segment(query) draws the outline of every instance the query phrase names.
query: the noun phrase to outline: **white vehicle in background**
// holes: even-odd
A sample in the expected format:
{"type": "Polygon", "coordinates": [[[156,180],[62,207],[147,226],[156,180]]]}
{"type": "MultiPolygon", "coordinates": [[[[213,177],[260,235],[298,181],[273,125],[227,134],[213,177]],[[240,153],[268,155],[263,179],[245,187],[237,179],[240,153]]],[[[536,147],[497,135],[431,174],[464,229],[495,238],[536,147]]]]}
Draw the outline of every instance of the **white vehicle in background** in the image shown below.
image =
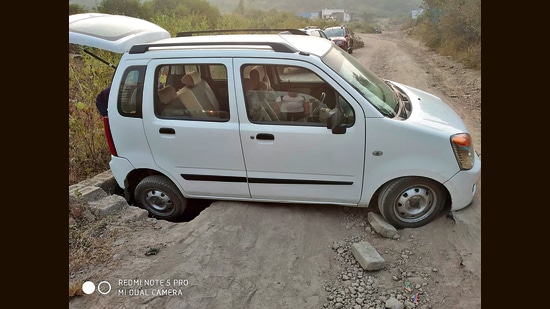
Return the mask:
{"type": "Polygon", "coordinates": [[[304,28],[298,29],[302,31],[303,31],[308,35],[320,37],[325,39],[330,40],[330,39],[323,30],[315,26],[309,26],[304,28]]]}
{"type": "Polygon", "coordinates": [[[158,219],[174,220],[183,214],[189,198],[243,201],[324,204],[358,207],[376,206],[388,222],[398,228],[419,227],[433,220],[444,207],[454,210],[462,209],[472,202],[482,165],[463,120],[438,97],[403,84],[378,77],[329,40],[303,34],[235,34],[199,35],[204,33],[183,32],[173,37],[165,30],[147,21],[125,16],[89,13],[69,16],[69,43],[121,53],[121,57],[113,76],[105,127],[111,153],[110,167],[119,186],[125,190],[128,201],[146,209],[158,219]],[[304,113],[300,120],[286,121],[277,100],[291,90],[299,94],[293,113],[304,113]]]}

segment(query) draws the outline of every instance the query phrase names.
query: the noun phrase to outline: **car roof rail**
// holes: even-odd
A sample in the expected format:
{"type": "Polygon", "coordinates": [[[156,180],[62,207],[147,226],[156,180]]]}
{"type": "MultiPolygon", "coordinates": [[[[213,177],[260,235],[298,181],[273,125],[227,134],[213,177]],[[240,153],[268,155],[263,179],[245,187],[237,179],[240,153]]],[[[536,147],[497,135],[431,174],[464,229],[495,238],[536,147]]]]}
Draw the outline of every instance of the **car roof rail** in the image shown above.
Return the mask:
{"type": "Polygon", "coordinates": [[[263,46],[267,45],[271,47],[275,52],[295,53],[300,51],[287,44],[278,42],[252,42],[248,41],[244,42],[232,41],[234,42],[225,42],[215,41],[213,42],[183,42],[165,43],[161,43],[141,44],[135,45],[129,50],[129,54],[136,54],[143,53],[147,52],[150,48],[155,47],[169,47],[192,46],[256,46],[263,46]]]}
{"type": "Polygon", "coordinates": [[[243,29],[228,29],[206,30],[178,32],[175,37],[184,37],[196,35],[206,34],[211,33],[209,34],[223,33],[227,34],[228,33],[241,34],[262,33],[289,32],[296,35],[308,35],[302,31],[298,29],[294,29],[284,28],[280,29],[274,28],[245,28],[243,29]]]}

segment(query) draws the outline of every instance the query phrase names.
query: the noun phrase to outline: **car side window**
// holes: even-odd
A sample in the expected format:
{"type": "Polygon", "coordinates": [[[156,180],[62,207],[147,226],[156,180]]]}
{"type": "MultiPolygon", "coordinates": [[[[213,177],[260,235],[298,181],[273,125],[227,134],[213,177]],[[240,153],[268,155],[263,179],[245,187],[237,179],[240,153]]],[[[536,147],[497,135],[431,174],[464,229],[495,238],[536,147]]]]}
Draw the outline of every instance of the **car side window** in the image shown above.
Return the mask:
{"type": "Polygon", "coordinates": [[[119,89],[117,104],[117,109],[121,115],[129,117],[142,117],[142,103],[143,85],[146,66],[133,66],[127,68],[125,72],[121,83],[119,89]]]}
{"type": "Polygon", "coordinates": [[[317,126],[326,126],[328,114],[332,108],[339,107],[345,111],[347,118],[353,120],[347,124],[352,126],[355,113],[350,104],[329,84],[312,71],[306,68],[297,66],[278,65],[246,64],[241,69],[242,81],[248,119],[253,123],[264,124],[317,126]]]}
{"type": "Polygon", "coordinates": [[[227,89],[227,69],[225,65],[217,64],[171,64],[159,65],[155,70],[156,89],[155,104],[155,115],[160,118],[171,119],[214,121],[225,121],[229,120],[229,111],[227,101],[228,96],[227,89]]]}

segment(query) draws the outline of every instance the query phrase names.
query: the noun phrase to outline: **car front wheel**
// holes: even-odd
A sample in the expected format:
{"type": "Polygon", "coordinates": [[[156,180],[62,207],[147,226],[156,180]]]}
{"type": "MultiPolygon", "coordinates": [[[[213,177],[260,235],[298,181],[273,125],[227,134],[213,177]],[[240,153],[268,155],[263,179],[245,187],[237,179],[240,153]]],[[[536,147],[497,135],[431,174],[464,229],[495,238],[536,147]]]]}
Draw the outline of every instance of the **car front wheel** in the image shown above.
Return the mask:
{"type": "Polygon", "coordinates": [[[426,178],[414,177],[407,177],[397,179],[385,185],[380,192],[378,200],[378,204],[380,212],[387,222],[397,228],[413,228],[422,226],[433,220],[443,208],[445,203],[446,197],[445,191],[440,184],[426,178]]]}
{"type": "Polygon", "coordinates": [[[153,175],[145,178],[136,186],[134,196],[137,204],[148,211],[153,216],[158,219],[168,220],[168,221],[176,219],[182,215],[187,205],[187,200],[179,190],[167,177],[159,175],[153,175]]]}

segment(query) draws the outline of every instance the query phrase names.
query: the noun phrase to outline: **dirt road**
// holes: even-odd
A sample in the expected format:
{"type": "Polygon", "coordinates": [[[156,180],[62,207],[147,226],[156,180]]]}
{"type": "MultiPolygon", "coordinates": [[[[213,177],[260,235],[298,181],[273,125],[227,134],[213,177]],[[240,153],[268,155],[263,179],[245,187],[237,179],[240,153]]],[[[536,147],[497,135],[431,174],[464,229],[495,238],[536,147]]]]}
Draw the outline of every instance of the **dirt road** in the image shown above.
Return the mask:
{"type": "MultiPolygon", "coordinates": [[[[399,230],[399,239],[387,239],[372,231],[367,219],[370,210],[331,206],[214,202],[190,222],[172,223],[150,219],[138,222],[114,224],[120,235],[115,244],[112,263],[95,267],[76,275],[95,283],[101,292],[75,297],[69,301],[69,308],[361,308],[384,308],[387,300],[394,298],[404,305],[419,308],[481,308],[481,179],[473,204],[461,211],[450,214],[444,212],[435,221],[421,228],[399,230]],[[378,271],[363,271],[350,252],[350,245],[358,241],[368,241],[386,261],[386,267],[378,271]],[[414,305],[414,295],[418,295],[418,303],[414,305]]],[[[481,89],[480,72],[463,69],[456,62],[428,51],[416,41],[406,38],[402,32],[387,32],[380,34],[361,35],[366,47],[354,50],[353,55],[379,75],[438,95],[456,109],[466,121],[473,135],[477,150],[481,153],[481,89]]]]}

